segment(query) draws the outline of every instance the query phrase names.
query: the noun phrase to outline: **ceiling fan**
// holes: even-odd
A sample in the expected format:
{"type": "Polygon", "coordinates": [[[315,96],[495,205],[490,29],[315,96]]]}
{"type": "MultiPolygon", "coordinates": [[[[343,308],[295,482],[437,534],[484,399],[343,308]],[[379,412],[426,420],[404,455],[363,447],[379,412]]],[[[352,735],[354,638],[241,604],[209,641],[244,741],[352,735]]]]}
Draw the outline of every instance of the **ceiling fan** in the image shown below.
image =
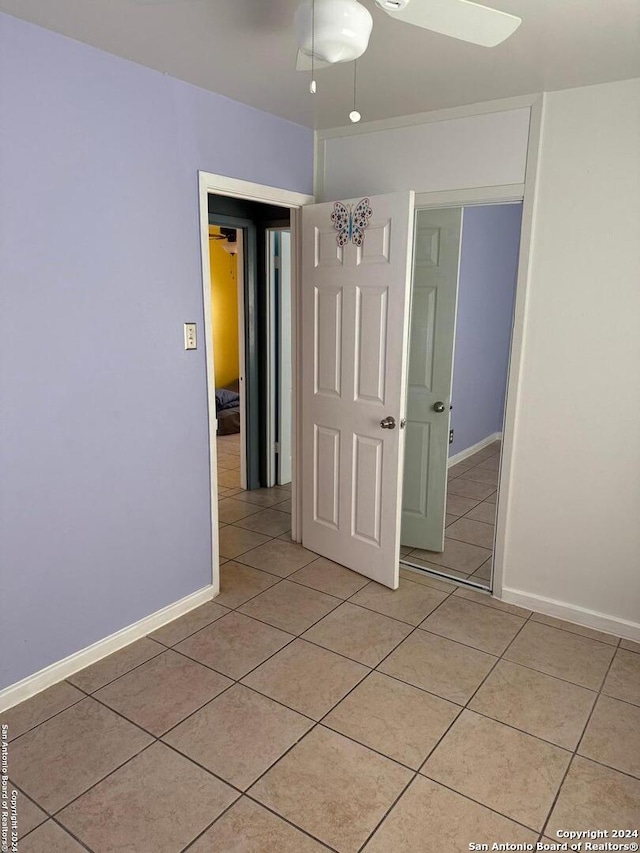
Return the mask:
{"type": "MultiPolygon", "coordinates": [[[[296,66],[298,70],[307,71],[358,59],[366,51],[373,26],[373,16],[359,0],[302,0],[295,13],[294,22],[298,47],[296,66]]],[[[496,46],[512,35],[522,22],[518,16],[468,0],[374,0],[376,6],[396,20],[460,40],[486,47],[496,46]]],[[[185,0],[131,0],[138,5],[158,5],[171,4],[185,0]]]]}
{"type": "MultiPolygon", "coordinates": [[[[369,10],[356,0],[303,0],[296,11],[294,21],[299,50],[296,66],[298,70],[310,70],[312,66],[319,68],[359,58],[367,48],[373,25],[373,19],[369,10]]],[[[490,47],[496,46],[513,34],[522,21],[519,17],[467,0],[374,0],[377,6],[396,20],[481,46],[490,47]]]]}

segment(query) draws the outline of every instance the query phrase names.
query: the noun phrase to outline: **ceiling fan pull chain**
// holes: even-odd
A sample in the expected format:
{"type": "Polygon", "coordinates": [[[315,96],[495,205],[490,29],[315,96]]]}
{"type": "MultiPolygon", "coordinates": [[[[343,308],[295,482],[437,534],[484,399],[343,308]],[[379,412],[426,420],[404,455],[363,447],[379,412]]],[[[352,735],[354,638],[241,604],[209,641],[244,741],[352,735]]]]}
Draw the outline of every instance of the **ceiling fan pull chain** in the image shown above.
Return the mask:
{"type": "Polygon", "coordinates": [[[315,0],[312,0],[312,42],[311,65],[311,81],[309,90],[311,94],[316,94],[315,65],[315,0]]]}
{"type": "Polygon", "coordinates": [[[361,118],[361,113],[356,109],[357,87],[357,59],[354,62],[354,70],[353,93],[353,110],[349,113],[349,118],[353,123],[357,123],[361,118]]]}

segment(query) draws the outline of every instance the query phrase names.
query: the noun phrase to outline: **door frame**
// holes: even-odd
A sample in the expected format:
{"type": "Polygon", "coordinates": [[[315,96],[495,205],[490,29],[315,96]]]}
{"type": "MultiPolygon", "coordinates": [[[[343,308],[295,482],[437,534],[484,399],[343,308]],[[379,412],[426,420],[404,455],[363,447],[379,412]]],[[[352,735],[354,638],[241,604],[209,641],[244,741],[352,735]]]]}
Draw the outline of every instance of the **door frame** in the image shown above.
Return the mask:
{"type": "Polygon", "coordinates": [[[301,494],[298,484],[298,458],[301,426],[299,414],[301,360],[300,355],[300,296],[299,291],[301,266],[300,243],[300,211],[303,205],[315,202],[314,196],[266,185],[241,180],[203,171],[198,171],[202,286],[204,317],[205,361],[206,369],[209,445],[211,521],[212,577],[213,592],[216,596],[220,588],[218,525],[218,490],[215,393],[215,381],[209,250],[209,226],[208,195],[212,194],[233,197],[288,208],[290,212],[291,246],[292,250],[291,269],[293,379],[292,481],[292,539],[299,542],[301,538],[301,494]]]}

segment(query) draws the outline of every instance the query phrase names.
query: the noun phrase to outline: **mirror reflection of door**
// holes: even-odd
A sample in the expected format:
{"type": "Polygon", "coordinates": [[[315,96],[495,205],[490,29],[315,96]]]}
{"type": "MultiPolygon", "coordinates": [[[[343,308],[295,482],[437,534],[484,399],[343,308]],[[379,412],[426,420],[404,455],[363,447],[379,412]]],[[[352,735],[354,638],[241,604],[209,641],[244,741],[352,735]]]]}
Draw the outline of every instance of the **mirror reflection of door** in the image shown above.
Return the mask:
{"type": "Polygon", "coordinates": [[[493,553],[500,455],[519,252],[522,203],[512,203],[417,211],[416,219],[409,362],[407,381],[407,415],[402,516],[401,560],[405,567],[433,573],[476,586],[490,589],[493,553]]]}
{"type": "Polygon", "coordinates": [[[444,524],[446,489],[446,473],[457,291],[462,223],[462,208],[438,210],[420,210],[416,215],[407,397],[405,460],[403,491],[401,544],[431,551],[442,551],[444,543],[444,524]]]}

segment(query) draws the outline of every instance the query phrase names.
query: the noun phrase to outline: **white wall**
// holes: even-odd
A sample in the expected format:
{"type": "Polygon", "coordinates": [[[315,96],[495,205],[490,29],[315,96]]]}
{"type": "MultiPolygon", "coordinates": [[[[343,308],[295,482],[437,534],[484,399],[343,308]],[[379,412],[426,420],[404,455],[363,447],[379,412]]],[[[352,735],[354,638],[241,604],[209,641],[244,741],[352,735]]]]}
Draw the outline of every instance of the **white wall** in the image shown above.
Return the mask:
{"type": "Polygon", "coordinates": [[[513,475],[506,529],[503,584],[505,597],[515,601],[518,591],[530,598],[530,605],[552,613],[554,606],[538,599],[551,599],[576,609],[572,619],[596,624],[598,619],[580,609],[632,624],[618,630],[640,639],[640,79],[554,93],[545,95],[541,154],[535,205],[531,268],[513,458],[513,475]]]}
{"type": "MultiPolygon", "coordinates": [[[[330,200],[409,189],[425,192],[523,183],[525,175],[530,107],[507,110],[496,105],[491,112],[369,132],[368,125],[358,126],[354,133],[350,128],[342,135],[319,140],[319,154],[323,163],[323,178],[317,196],[330,200]]],[[[381,123],[371,123],[374,129],[381,123]]]]}

